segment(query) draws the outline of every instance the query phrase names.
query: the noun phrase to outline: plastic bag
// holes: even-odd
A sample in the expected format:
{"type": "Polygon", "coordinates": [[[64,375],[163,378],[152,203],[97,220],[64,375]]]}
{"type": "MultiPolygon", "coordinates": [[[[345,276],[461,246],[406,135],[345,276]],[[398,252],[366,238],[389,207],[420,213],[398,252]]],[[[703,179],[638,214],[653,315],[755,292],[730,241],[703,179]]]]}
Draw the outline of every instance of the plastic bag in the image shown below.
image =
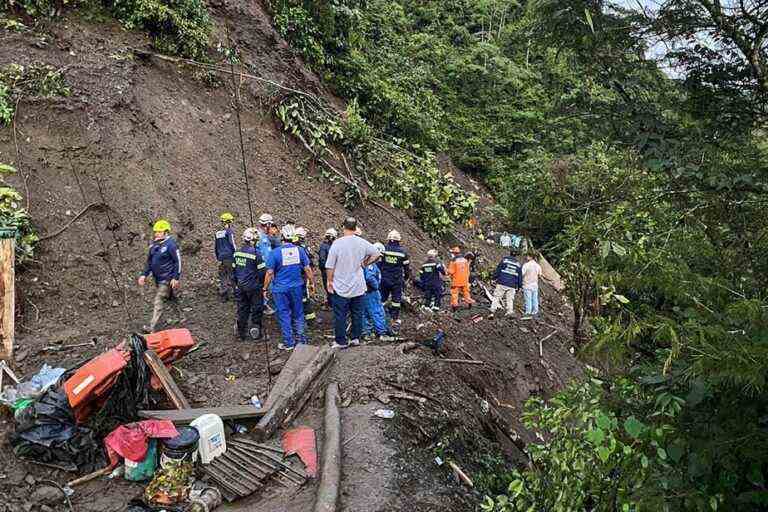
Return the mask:
{"type": "Polygon", "coordinates": [[[154,439],[150,439],[143,460],[137,461],[125,460],[125,479],[131,481],[142,481],[151,479],[155,472],[157,465],[157,441],[154,439]]]}
{"type": "Polygon", "coordinates": [[[45,363],[38,372],[27,381],[20,383],[15,386],[6,387],[0,394],[0,403],[9,407],[14,407],[19,402],[23,400],[35,399],[40,396],[59,380],[66,370],[62,368],[53,368],[45,363]]]}

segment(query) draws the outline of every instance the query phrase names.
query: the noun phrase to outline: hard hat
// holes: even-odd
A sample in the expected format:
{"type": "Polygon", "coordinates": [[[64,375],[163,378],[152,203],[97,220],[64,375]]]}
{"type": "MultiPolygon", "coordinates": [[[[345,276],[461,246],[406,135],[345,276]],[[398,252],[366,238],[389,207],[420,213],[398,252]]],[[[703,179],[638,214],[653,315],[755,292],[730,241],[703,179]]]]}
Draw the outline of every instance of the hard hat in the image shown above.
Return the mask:
{"type": "Polygon", "coordinates": [[[242,240],[247,242],[251,242],[257,238],[257,234],[256,234],[254,229],[252,228],[248,228],[246,229],[245,229],[242,235],[242,240]]]}
{"type": "Polygon", "coordinates": [[[401,234],[396,230],[391,230],[388,234],[388,240],[397,241],[401,241],[402,239],[401,234]]]}
{"type": "Polygon", "coordinates": [[[153,227],[153,231],[156,232],[170,232],[171,230],[171,226],[169,222],[167,220],[163,219],[159,219],[154,223],[153,227]]]}
{"type": "Polygon", "coordinates": [[[331,236],[330,237],[336,238],[338,235],[338,231],[333,228],[328,228],[325,232],[325,236],[327,237],[331,236]]]}
{"type": "Polygon", "coordinates": [[[457,254],[461,252],[459,246],[454,246],[450,248],[450,252],[453,254],[457,254]]]}
{"type": "Polygon", "coordinates": [[[385,246],[380,242],[377,242],[373,244],[374,246],[380,253],[384,251],[385,250],[385,246]]]}
{"type": "Polygon", "coordinates": [[[270,224],[274,222],[273,218],[270,214],[264,213],[259,218],[259,223],[262,225],[270,224]]]}
{"type": "Polygon", "coordinates": [[[306,239],[308,233],[307,232],[306,228],[302,227],[296,227],[295,232],[296,236],[300,239],[306,239]]]}
{"type": "Polygon", "coordinates": [[[232,213],[228,212],[225,212],[220,215],[220,220],[223,222],[230,222],[234,220],[234,217],[232,213]]]}
{"type": "Polygon", "coordinates": [[[284,240],[293,240],[296,235],[296,231],[293,225],[287,224],[282,227],[281,231],[281,235],[284,240]]]}
{"type": "Polygon", "coordinates": [[[438,252],[436,249],[432,249],[427,252],[427,256],[430,257],[436,257],[438,256],[438,252]]]}

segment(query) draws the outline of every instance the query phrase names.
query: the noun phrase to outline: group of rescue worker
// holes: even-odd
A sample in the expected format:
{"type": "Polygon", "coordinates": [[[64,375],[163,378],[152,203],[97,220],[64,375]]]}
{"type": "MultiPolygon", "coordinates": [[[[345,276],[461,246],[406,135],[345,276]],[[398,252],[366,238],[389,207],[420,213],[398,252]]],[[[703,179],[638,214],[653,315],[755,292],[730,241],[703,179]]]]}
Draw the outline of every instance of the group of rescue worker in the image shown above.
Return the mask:
{"type": "MultiPolygon", "coordinates": [[[[416,276],[412,276],[409,255],[402,243],[402,235],[394,229],[388,233],[386,243],[371,244],[363,238],[355,218],[344,219],[342,236],[333,228],[327,228],[317,252],[317,257],[326,305],[334,311],[335,348],[360,344],[360,338],[377,336],[384,340],[394,339],[401,322],[400,315],[407,283],[412,282],[423,294],[423,310],[434,313],[441,309],[445,277],[450,278],[450,308],[471,307],[475,302],[471,295],[470,283],[475,256],[471,253],[463,254],[459,246],[450,247],[451,260],[446,268],[439,260],[437,249],[430,249],[416,276]],[[346,342],[351,323],[351,341],[346,342]]],[[[218,293],[223,303],[234,297],[238,308],[233,332],[242,341],[264,339],[263,318],[264,314],[275,314],[282,334],[281,350],[292,350],[297,343],[308,343],[307,323],[316,319],[312,298],[315,294],[315,262],[307,242],[308,231],[290,220],[279,227],[272,215],[265,213],[259,217],[257,226],[244,229],[238,248],[233,228],[234,216],[227,212],[220,214],[221,228],[214,234],[214,251],[218,264],[218,293]]],[[[149,249],[145,268],[138,280],[141,287],[151,274],[156,284],[152,318],[144,330],[151,333],[156,330],[166,304],[173,299],[180,285],[182,268],[180,252],[167,220],[160,219],[153,226],[153,241],[149,249]]],[[[520,287],[524,290],[526,318],[538,315],[538,278],[542,271],[531,255],[523,266],[518,261],[514,250],[497,265],[494,277],[497,283],[491,307],[493,313],[506,301],[507,315],[512,315],[515,293],[520,287]]]]}

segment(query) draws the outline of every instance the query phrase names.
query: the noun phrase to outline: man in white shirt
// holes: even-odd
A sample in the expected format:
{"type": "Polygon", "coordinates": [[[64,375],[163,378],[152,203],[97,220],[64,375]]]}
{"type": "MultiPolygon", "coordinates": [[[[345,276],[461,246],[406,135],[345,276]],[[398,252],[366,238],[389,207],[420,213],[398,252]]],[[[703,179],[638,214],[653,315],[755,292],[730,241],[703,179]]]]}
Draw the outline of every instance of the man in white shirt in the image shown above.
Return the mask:
{"type": "Polygon", "coordinates": [[[356,234],[358,228],[356,218],[349,217],[344,220],[343,227],[343,236],[335,240],[330,248],[326,262],[328,289],[330,295],[334,314],[334,323],[335,341],[332,347],[343,349],[360,344],[364,306],[364,297],[367,290],[363,269],[380,258],[380,253],[371,243],[356,234]],[[351,339],[347,343],[347,318],[350,313],[352,318],[351,339]]]}
{"type": "Polygon", "coordinates": [[[522,267],[522,284],[525,306],[524,316],[523,319],[530,319],[539,315],[539,287],[538,282],[542,272],[542,268],[535,260],[534,256],[530,253],[525,256],[526,263],[522,267]]]}

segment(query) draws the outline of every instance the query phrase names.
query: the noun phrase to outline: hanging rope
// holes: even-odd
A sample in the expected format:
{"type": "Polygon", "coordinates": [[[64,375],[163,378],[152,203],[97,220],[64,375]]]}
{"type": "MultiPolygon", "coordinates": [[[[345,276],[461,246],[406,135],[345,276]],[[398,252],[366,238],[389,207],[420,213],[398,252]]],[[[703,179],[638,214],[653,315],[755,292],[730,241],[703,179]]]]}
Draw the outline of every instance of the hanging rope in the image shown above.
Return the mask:
{"type": "MultiPolygon", "coordinates": [[[[233,58],[231,54],[229,57],[232,80],[233,89],[235,100],[236,119],[238,128],[242,162],[242,169],[244,177],[251,226],[255,225],[251,198],[245,153],[244,146],[244,140],[241,122],[240,111],[241,107],[239,93],[239,87],[236,82],[233,58]]],[[[234,51],[229,33],[229,29],[227,29],[227,38],[230,51],[234,51]]]]}

